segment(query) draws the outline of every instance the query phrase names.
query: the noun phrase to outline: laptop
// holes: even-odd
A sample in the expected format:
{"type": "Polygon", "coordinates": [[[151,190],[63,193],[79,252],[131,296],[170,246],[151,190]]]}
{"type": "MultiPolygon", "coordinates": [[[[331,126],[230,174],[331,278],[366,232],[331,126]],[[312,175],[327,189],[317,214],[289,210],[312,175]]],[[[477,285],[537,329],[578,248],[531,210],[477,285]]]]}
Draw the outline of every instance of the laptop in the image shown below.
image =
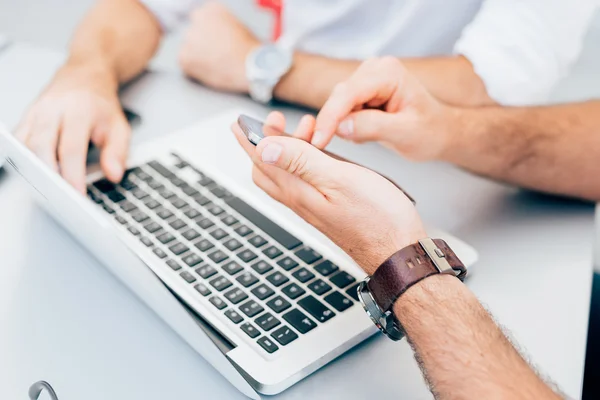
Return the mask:
{"type": "MultiPolygon", "coordinates": [[[[378,331],[358,302],[356,287],[366,275],[350,258],[323,235],[285,207],[270,198],[252,183],[251,163],[228,128],[245,111],[231,111],[212,117],[186,129],[132,149],[123,181],[118,186],[107,181],[96,167],[89,170],[87,198],[78,193],[40,161],[4,129],[0,129],[0,147],[6,148],[8,164],[27,182],[43,207],[115,275],[129,287],[175,331],[245,395],[252,398],[279,393],[339,356],[378,331]]],[[[456,237],[429,229],[430,235],[445,239],[468,267],[478,259],[476,251],[456,237]]]]}

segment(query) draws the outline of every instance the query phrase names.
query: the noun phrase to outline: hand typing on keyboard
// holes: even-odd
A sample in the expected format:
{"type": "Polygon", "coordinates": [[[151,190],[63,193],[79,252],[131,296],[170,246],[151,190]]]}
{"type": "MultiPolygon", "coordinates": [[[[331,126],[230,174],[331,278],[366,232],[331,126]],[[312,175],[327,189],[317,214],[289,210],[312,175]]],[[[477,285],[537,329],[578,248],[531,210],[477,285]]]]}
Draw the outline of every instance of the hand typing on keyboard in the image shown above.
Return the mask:
{"type": "MultiPolygon", "coordinates": [[[[238,126],[231,127],[238,141],[254,162],[252,174],[254,182],[273,198],[289,207],[309,223],[315,226],[349,254],[369,275],[388,257],[398,250],[427,236],[419,216],[410,200],[397,188],[386,179],[369,169],[334,159],[303,140],[289,137],[275,136],[264,138],[256,148],[247,140],[238,126]]],[[[285,127],[284,116],[279,113],[272,113],[265,123],[283,131],[285,127]]],[[[303,129],[312,122],[305,118],[301,123],[303,129]]]]}

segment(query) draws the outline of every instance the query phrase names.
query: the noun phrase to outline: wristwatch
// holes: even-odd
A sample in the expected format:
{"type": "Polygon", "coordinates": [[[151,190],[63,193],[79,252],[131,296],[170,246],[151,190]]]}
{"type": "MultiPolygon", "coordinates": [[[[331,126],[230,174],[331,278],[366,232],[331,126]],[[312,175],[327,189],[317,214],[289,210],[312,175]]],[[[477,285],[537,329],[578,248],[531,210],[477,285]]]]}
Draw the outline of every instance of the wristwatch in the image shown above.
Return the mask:
{"type": "Polygon", "coordinates": [[[372,276],[368,277],[359,285],[358,290],[359,299],[363,307],[376,326],[391,339],[396,341],[401,339],[404,335],[404,330],[400,322],[396,317],[393,311],[393,306],[395,302],[408,288],[427,277],[438,274],[448,274],[453,275],[463,281],[467,274],[466,268],[444,240],[427,238],[400,250],[387,259],[375,272],[372,276]]]}
{"type": "Polygon", "coordinates": [[[266,44],[259,47],[250,53],[246,60],[246,73],[249,84],[249,91],[250,95],[254,100],[265,104],[271,101],[273,96],[273,90],[280,80],[290,69],[292,65],[293,54],[291,50],[281,45],[273,44],[266,44]]]}

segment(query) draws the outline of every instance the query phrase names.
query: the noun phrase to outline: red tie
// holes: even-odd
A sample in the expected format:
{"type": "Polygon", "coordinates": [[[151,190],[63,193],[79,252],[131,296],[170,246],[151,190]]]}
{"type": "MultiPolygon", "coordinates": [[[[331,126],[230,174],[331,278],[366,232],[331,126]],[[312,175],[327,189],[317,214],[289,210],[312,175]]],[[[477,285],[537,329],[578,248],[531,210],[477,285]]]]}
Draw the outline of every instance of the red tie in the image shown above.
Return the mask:
{"type": "Polygon", "coordinates": [[[272,34],[272,39],[274,42],[278,40],[281,34],[282,30],[282,0],[257,0],[258,6],[270,10],[274,13],[275,21],[272,34]]]}

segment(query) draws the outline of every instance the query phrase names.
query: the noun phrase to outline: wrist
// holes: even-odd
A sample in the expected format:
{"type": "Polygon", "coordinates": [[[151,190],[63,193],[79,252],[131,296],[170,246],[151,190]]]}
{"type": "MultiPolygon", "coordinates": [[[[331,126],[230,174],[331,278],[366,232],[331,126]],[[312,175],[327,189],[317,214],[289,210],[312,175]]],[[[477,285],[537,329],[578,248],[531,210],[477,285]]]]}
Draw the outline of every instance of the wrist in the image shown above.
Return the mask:
{"type": "Polygon", "coordinates": [[[438,157],[439,161],[454,162],[456,154],[461,154],[460,150],[465,144],[464,138],[468,128],[468,119],[467,117],[468,109],[453,106],[445,105],[444,108],[442,121],[444,121],[444,145],[438,157]]]}
{"type": "Polygon", "coordinates": [[[52,86],[58,86],[65,89],[79,89],[92,88],[101,92],[108,93],[114,93],[118,92],[119,82],[115,72],[108,64],[98,60],[79,60],[70,58],[58,71],[52,86]]]}

